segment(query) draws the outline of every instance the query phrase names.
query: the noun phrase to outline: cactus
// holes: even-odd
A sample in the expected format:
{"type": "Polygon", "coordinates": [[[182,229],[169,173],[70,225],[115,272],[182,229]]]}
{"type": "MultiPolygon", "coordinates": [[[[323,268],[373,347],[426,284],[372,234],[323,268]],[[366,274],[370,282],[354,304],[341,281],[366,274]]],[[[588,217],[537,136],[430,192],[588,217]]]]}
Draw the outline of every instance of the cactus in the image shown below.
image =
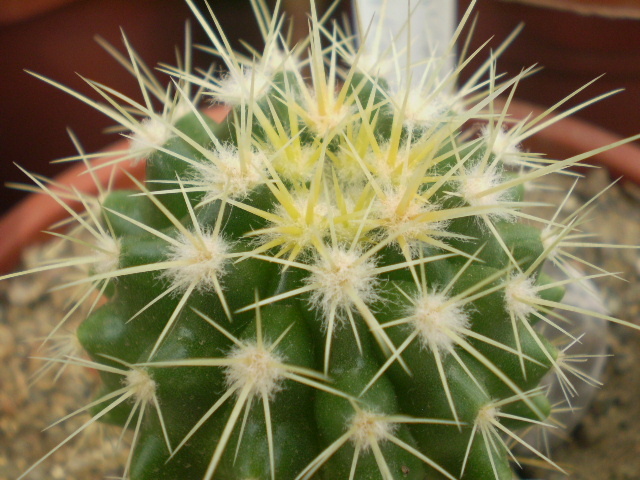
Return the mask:
{"type": "MultiPolygon", "coordinates": [[[[561,471],[548,455],[522,439],[522,432],[533,426],[551,426],[552,405],[539,381],[552,371],[572,396],[575,369],[569,352],[538,333],[535,325],[545,323],[564,333],[568,345],[577,339],[563,323],[566,309],[634,327],[625,321],[562,303],[563,286],[610,273],[592,265],[592,273],[578,275],[566,265],[567,246],[589,246],[579,231],[591,209],[587,205],[562,219],[561,206],[546,219],[529,214],[525,191],[548,175],[565,174],[588,154],[557,162],[522,150],[521,142],[561,117],[536,117],[513,123],[506,112],[517,85],[530,71],[506,79],[496,73],[494,57],[486,61],[468,84],[455,88],[464,60],[450,73],[443,59],[431,59],[416,83],[402,70],[393,86],[380,74],[387,59],[404,53],[360,51],[348,31],[326,24],[312,11],[309,38],[292,48],[282,37],[283,18],[256,0],[253,4],[265,41],[264,51],[247,56],[232,51],[224,35],[188,0],[228,73],[192,72],[188,44],[180,66],[163,68],[174,78],[166,92],[127,43],[128,57],[108,48],[138,79],[145,102],[139,103],[95,82],[87,81],[106,103],[100,103],[40,77],[112,117],[132,139],[120,159],[147,160],[146,179],[134,190],[104,191],[95,199],[73,192],[63,195],[41,177],[30,177],[63,206],[68,196],[82,199],[86,213],[69,212],[75,226],[62,236],[65,241],[85,244],[91,252],[16,275],[69,266],[84,273],[60,286],[80,289],[78,304],[96,291],[107,300],[94,306],[75,334],[89,358],[76,354],[48,360],[99,370],[104,385],[93,401],[75,413],[90,413],[90,419],[55,450],[98,420],[132,431],[132,448],[121,477],[134,480],[215,479],[511,479],[514,443],[561,471]],[[201,109],[204,95],[228,106],[230,113],[218,124],[201,109]],[[547,260],[559,266],[567,278],[553,279],[541,271],[547,260]],[[498,95],[508,98],[504,107],[497,104],[498,95]]],[[[78,160],[98,158],[79,149],[78,160]]],[[[53,330],[60,331],[71,312],[53,330]]]]}

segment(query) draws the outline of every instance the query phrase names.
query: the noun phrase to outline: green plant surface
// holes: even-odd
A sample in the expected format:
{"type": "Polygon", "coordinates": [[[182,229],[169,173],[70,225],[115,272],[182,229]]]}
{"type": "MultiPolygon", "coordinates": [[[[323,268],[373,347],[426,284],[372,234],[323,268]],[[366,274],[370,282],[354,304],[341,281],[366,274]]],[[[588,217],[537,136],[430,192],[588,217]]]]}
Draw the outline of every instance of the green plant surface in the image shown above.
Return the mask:
{"type": "MultiPolygon", "coordinates": [[[[559,161],[522,150],[521,142],[561,117],[544,116],[513,122],[506,113],[517,85],[531,70],[509,79],[497,73],[493,56],[475,74],[476,83],[455,87],[464,59],[454,71],[446,71],[447,58],[430,58],[423,76],[411,84],[404,71],[393,79],[379,77],[379,62],[404,52],[364,51],[341,26],[324,24],[312,11],[309,38],[293,47],[283,39],[283,17],[257,1],[252,3],[266,43],[263,52],[232,52],[223,32],[189,1],[212,43],[212,49],[228,71],[220,75],[192,70],[188,60],[164,69],[173,79],[165,92],[125,40],[128,56],[117,56],[140,82],[142,103],[87,79],[102,100],[98,102],[41,77],[106,114],[122,127],[131,141],[119,160],[146,161],[146,179],[127,192],[102,189],[98,198],[60,193],[41,177],[29,175],[39,187],[64,206],[68,197],[80,197],[87,212],[70,211],[72,227],[60,240],[86,244],[87,256],[58,259],[49,265],[6,277],[69,267],[81,273],[59,286],[76,290],[79,304],[97,290],[106,301],[95,305],[75,333],[87,354],[48,360],[97,369],[104,385],[93,401],[74,413],[90,414],[90,420],[21,476],[25,477],[56,450],[99,420],[131,431],[131,451],[121,477],[133,480],[467,479],[512,480],[517,443],[556,470],[563,469],[521,437],[531,427],[552,428],[554,408],[539,382],[552,371],[572,394],[575,369],[565,347],[576,340],[562,313],[570,311],[637,328],[628,322],[562,302],[564,286],[611,273],[597,266],[580,276],[567,266],[566,247],[594,247],[581,231],[591,212],[590,204],[562,218],[562,205],[550,205],[545,219],[528,212],[539,204],[526,201],[527,188],[538,188],[549,175],[575,175],[570,169],[594,152],[559,161]],[[207,117],[205,96],[227,106],[231,111],[220,124],[207,117]],[[566,334],[563,344],[552,343],[535,329],[542,322],[566,334]],[[559,265],[567,278],[553,279],[541,272],[546,261],[559,265]]],[[[77,159],[89,162],[96,157],[80,150],[77,159]]],[[[53,330],[61,330],[71,310],[53,330]]]]}

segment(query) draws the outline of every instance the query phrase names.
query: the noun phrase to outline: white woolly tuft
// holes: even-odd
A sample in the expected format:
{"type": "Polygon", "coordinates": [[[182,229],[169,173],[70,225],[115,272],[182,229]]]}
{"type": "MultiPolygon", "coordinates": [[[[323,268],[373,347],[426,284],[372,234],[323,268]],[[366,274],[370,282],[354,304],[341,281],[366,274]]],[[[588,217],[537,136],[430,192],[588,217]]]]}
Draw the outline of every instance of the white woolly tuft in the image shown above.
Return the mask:
{"type": "Polygon", "coordinates": [[[387,190],[382,198],[376,198],[374,217],[385,227],[388,235],[393,236],[401,235],[414,246],[416,240],[425,235],[431,237],[438,231],[442,231],[447,227],[447,222],[441,221],[430,222],[424,215],[430,212],[434,212],[438,209],[416,194],[402,212],[399,211],[406,192],[403,187],[387,190]]]}
{"type": "Polygon", "coordinates": [[[97,260],[93,263],[93,267],[96,273],[100,274],[114,271],[118,267],[121,249],[120,240],[109,235],[102,235],[94,247],[94,248],[98,256],[97,260]]]}
{"type": "Polygon", "coordinates": [[[482,130],[481,134],[489,146],[491,151],[496,157],[499,160],[508,165],[519,165],[519,160],[522,153],[522,149],[518,142],[514,140],[508,131],[501,127],[499,130],[491,129],[486,125],[482,130]]]}
{"type": "Polygon", "coordinates": [[[152,117],[142,121],[133,133],[130,149],[135,159],[141,160],[145,158],[151,153],[159,147],[163,146],[172,136],[172,125],[164,119],[160,117],[152,117]]]}
{"type": "Polygon", "coordinates": [[[353,106],[344,104],[340,105],[337,104],[329,108],[324,112],[319,109],[320,102],[316,101],[316,92],[311,92],[313,100],[305,105],[306,114],[308,115],[308,124],[311,130],[321,137],[327,135],[333,130],[344,122],[355,110],[353,106]]]}
{"type": "Polygon", "coordinates": [[[521,274],[517,274],[510,277],[506,283],[504,292],[507,310],[512,314],[518,318],[525,318],[535,311],[535,307],[530,303],[534,303],[538,296],[535,286],[535,279],[521,274]]]}
{"type": "Polygon", "coordinates": [[[453,302],[448,302],[448,298],[441,293],[426,293],[415,299],[409,314],[412,318],[412,325],[419,334],[419,338],[423,347],[440,352],[448,352],[456,345],[449,332],[453,332],[459,336],[461,331],[471,327],[467,312],[460,306],[453,302]]]}
{"type": "Polygon", "coordinates": [[[500,412],[499,408],[498,408],[492,404],[488,404],[480,408],[477,416],[475,422],[479,427],[484,428],[488,428],[497,422],[497,418],[500,412]]]}
{"type": "Polygon", "coordinates": [[[264,69],[257,67],[252,68],[250,67],[242,66],[240,72],[232,72],[217,80],[215,85],[210,85],[210,92],[216,101],[232,106],[247,104],[253,99],[254,101],[258,100],[264,96],[270,88],[271,84],[271,78],[265,73],[264,69]]]}
{"type": "Polygon", "coordinates": [[[135,399],[144,403],[151,403],[154,398],[156,390],[156,384],[149,374],[146,370],[135,368],[137,369],[132,369],[127,372],[124,379],[125,385],[132,390],[133,390],[135,399]]]}
{"type": "Polygon", "coordinates": [[[251,149],[247,152],[239,152],[238,148],[230,144],[226,144],[212,152],[216,161],[206,160],[194,166],[193,183],[204,187],[206,192],[202,202],[207,203],[222,197],[242,198],[249,194],[251,190],[264,181],[264,166],[266,162],[266,156],[263,152],[251,149]]]}
{"type": "Polygon", "coordinates": [[[351,440],[354,444],[359,445],[365,451],[370,449],[373,444],[377,444],[382,441],[386,440],[387,436],[391,435],[398,426],[388,421],[379,415],[369,412],[360,410],[355,414],[351,421],[351,426],[350,430],[352,431],[351,440]]]}
{"type": "MultiPolygon", "coordinates": [[[[459,192],[463,199],[472,207],[481,207],[496,206],[505,200],[507,193],[507,189],[498,189],[490,193],[484,193],[502,184],[504,180],[501,172],[490,166],[487,168],[482,168],[481,161],[467,170],[459,181],[459,192]]],[[[513,214],[509,210],[505,209],[504,210],[492,213],[491,216],[501,218],[507,220],[513,219],[513,214]]]]}
{"type": "Polygon", "coordinates": [[[227,385],[231,388],[236,388],[240,389],[250,385],[251,395],[267,394],[270,398],[282,388],[281,383],[285,371],[282,367],[284,361],[281,357],[254,343],[235,347],[227,357],[233,361],[226,369],[225,373],[227,385]]]}
{"type": "Polygon", "coordinates": [[[376,287],[379,283],[375,273],[375,262],[370,259],[360,262],[360,251],[347,251],[340,248],[331,248],[327,256],[319,257],[312,274],[305,280],[309,284],[315,286],[311,294],[310,301],[313,305],[320,308],[327,315],[335,307],[337,316],[342,319],[347,312],[353,308],[353,294],[366,303],[374,301],[377,297],[376,287]]]}
{"type": "Polygon", "coordinates": [[[214,290],[216,282],[220,281],[225,272],[225,267],[228,260],[227,254],[230,246],[219,236],[208,232],[202,235],[189,238],[183,235],[179,239],[180,245],[171,245],[168,261],[179,262],[181,265],[167,269],[163,275],[167,279],[180,290],[185,290],[192,284],[196,285],[199,290],[214,290]]]}

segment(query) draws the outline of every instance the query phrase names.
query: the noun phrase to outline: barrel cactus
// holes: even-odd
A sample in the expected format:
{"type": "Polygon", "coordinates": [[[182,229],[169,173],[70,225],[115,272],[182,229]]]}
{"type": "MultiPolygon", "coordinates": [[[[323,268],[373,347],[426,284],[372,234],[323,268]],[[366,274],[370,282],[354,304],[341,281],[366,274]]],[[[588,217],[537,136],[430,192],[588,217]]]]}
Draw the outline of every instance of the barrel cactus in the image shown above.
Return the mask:
{"type": "MultiPolygon", "coordinates": [[[[177,67],[163,67],[173,77],[168,90],[162,90],[150,71],[127,44],[129,55],[114,54],[138,78],[144,101],[139,103],[101,84],[88,81],[105,103],[97,102],[43,78],[100,110],[119,124],[131,141],[120,159],[146,161],[146,179],[133,190],[105,190],[95,199],[70,191],[84,202],[86,213],[74,213],[64,241],[84,244],[90,252],[81,257],[63,258],[36,270],[69,267],[82,273],[60,286],[80,289],[78,304],[96,290],[105,301],[95,304],[74,335],[88,355],[74,354],[49,360],[99,370],[104,385],[93,401],[75,413],[90,413],[86,426],[99,420],[131,431],[131,451],[121,476],[132,480],[219,479],[512,479],[515,444],[560,470],[546,453],[521,438],[529,426],[551,426],[552,405],[539,381],[553,371],[570,397],[578,374],[566,345],[577,341],[562,312],[569,310],[623,324],[627,322],[563,303],[563,286],[608,273],[597,267],[581,275],[567,265],[566,247],[582,245],[580,228],[590,210],[587,206],[566,216],[558,206],[546,219],[527,212],[536,205],[524,199],[527,188],[544,182],[545,175],[572,174],[569,168],[590,154],[559,161],[522,150],[520,142],[556,120],[542,116],[513,123],[506,112],[517,85],[530,71],[507,79],[497,74],[492,56],[466,85],[455,86],[465,59],[451,72],[445,59],[431,58],[420,69],[392,72],[400,51],[364,51],[349,32],[311,14],[309,38],[293,47],[286,42],[282,15],[270,13],[260,1],[252,3],[266,43],[263,52],[234,53],[213,15],[205,15],[187,0],[212,42],[212,50],[225,65],[225,73],[193,72],[187,53],[177,67]],[[209,97],[230,110],[222,123],[211,120],[201,104],[209,97]],[[536,327],[544,323],[565,334],[565,344],[549,341],[536,327]],[[551,261],[567,275],[551,279],[541,269],[551,261]]],[[[68,198],[40,177],[31,178],[63,205],[68,198]]],[[[82,432],[82,426],[55,450],[82,432]]]]}

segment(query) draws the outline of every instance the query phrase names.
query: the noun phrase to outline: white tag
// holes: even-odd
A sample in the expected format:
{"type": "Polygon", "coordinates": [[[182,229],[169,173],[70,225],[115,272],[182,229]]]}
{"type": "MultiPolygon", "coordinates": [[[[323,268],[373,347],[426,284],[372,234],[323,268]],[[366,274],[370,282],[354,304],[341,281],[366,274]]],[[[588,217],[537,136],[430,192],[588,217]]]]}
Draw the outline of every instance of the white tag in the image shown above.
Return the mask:
{"type": "MultiPolygon", "coordinates": [[[[445,67],[442,73],[446,73],[454,67],[454,52],[447,51],[456,26],[456,2],[452,0],[354,0],[355,16],[361,37],[366,34],[365,45],[366,51],[378,53],[389,51],[389,58],[393,57],[391,51],[387,49],[391,46],[392,40],[399,55],[399,66],[406,69],[407,57],[407,37],[410,30],[411,40],[409,54],[412,65],[420,64],[413,68],[412,83],[417,83],[425,67],[421,63],[432,57],[448,57],[444,63],[445,67]]],[[[383,76],[392,84],[397,84],[397,75],[383,72],[383,76]]]]}

